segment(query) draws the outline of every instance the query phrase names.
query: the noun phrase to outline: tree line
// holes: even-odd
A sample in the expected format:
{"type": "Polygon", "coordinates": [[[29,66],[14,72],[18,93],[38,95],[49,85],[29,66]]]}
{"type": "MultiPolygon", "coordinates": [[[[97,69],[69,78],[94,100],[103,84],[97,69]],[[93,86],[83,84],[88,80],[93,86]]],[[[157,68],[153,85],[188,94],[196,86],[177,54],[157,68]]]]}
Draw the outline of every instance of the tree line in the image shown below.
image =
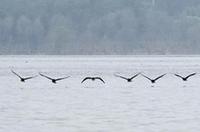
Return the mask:
{"type": "Polygon", "coordinates": [[[199,36],[200,32],[200,2],[197,0],[117,0],[37,0],[2,0],[0,6],[0,53],[3,54],[200,54],[199,36]]]}

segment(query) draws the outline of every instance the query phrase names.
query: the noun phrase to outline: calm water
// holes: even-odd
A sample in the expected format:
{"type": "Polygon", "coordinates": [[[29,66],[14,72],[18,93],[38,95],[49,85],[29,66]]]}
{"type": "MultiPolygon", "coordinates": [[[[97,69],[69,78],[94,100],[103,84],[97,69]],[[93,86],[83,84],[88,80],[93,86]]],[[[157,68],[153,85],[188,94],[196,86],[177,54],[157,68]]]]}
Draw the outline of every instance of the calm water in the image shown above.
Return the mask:
{"type": "Polygon", "coordinates": [[[1,56],[0,61],[0,131],[5,132],[61,132],[65,131],[72,132],[128,132],[179,132],[200,132],[200,86],[200,76],[196,75],[187,82],[183,82],[171,73],[177,73],[186,75],[192,72],[200,72],[200,57],[131,57],[133,56],[125,57],[124,56],[118,57],[86,57],[78,56],[74,57],[56,56],[52,57],[46,56],[23,56],[19,57],[15,56],[1,56]],[[61,81],[57,85],[53,84],[48,80],[39,76],[36,78],[25,83],[21,83],[17,77],[10,72],[11,68],[23,76],[28,76],[37,74],[41,72],[55,78],[58,77],[71,76],[71,78],[61,81]],[[132,83],[128,83],[120,78],[116,78],[113,74],[120,74],[128,77],[133,75],[138,72],[140,72],[154,78],[163,73],[169,73],[154,85],[141,76],[137,77],[132,83]],[[106,81],[106,85],[98,81],[94,82],[88,81],[83,84],[80,83],[85,76],[100,76],[106,81]]]}

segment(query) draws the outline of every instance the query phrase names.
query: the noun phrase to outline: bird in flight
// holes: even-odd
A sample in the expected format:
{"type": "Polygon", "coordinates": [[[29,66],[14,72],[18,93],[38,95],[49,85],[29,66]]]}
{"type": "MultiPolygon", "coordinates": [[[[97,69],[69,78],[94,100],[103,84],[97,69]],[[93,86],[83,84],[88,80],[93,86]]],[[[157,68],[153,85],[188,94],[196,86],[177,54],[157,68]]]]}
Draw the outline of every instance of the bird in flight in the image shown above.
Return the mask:
{"type": "Polygon", "coordinates": [[[46,78],[52,81],[52,83],[56,84],[57,82],[58,81],[66,79],[70,77],[71,76],[61,78],[57,78],[55,79],[47,76],[43,74],[39,73],[41,76],[46,78]]]}
{"type": "Polygon", "coordinates": [[[18,77],[19,77],[21,82],[25,82],[27,80],[32,79],[38,76],[26,77],[27,78],[23,77],[22,77],[18,74],[12,70],[10,71],[14,74],[18,77]]]}
{"type": "Polygon", "coordinates": [[[193,73],[185,77],[181,76],[177,74],[173,74],[176,76],[180,78],[184,81],[186,81],[191,77],[197,74],[195,73],[193,73]]]}
{"type": "Polygon", "coordinates": [[[102,78],[98,77],[86,77],[86,79],[85,77],[81,83],[85,82],[87,80],[93,80],[91,81],[99,80],[103,82],[105,85],[105,82],[102,78]]]}
{"type": "Polygon", "coordinates": [[[117,77],[127,80],[127,82],[132,82],[133,79],[137,77],[137,76],[141,74],[142,73],[139,73],[130,78],[128,78],[118,75],[114,75],[117,77]]]}
{"type": "Polygon", "coordinates": [[[164,74],[154,79],[152,79],[142,74],[142,76],[146,78],[152,82],[150,83],[157,83],[155,82],[166,75],[167,74],[164,74]]]}

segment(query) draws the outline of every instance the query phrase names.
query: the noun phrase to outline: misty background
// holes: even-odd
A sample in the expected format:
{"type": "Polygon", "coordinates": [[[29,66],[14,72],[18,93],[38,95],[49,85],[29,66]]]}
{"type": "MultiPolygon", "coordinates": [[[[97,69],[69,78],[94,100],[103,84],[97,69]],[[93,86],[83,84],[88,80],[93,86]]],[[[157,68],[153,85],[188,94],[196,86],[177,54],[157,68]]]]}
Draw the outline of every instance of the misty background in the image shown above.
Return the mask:
{"type": "Polygon", "coordinates": [[[200,52],[200,0],[0,0],[0,54],[199,54],[200,52]]]}

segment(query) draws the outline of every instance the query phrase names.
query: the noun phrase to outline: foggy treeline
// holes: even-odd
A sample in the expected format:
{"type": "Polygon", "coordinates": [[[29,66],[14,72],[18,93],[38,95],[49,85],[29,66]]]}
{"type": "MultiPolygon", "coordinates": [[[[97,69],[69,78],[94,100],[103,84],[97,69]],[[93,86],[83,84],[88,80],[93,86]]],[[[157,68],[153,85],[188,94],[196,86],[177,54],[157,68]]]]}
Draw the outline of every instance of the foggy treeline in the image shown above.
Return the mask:
{"type": "Polygon", "coordinates": [[[0,53],[3,54],[200,54],[200,0],[1,0],[0,7],[0,53]]]}

